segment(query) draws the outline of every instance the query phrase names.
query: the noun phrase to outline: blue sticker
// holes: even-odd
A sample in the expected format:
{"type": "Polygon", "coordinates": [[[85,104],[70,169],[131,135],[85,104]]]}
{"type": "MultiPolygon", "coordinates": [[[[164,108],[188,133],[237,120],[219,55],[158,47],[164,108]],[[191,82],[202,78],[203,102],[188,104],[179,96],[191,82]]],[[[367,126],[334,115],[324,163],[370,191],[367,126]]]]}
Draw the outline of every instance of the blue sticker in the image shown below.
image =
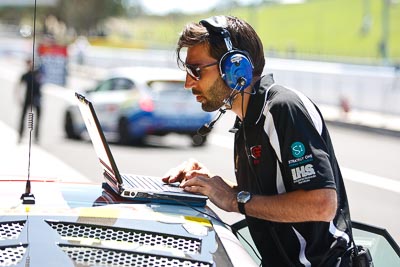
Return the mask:
{"type": "Polygon", "coordinates": [[[294,142],[291,146],[292,155],[296,158],[300,158],[300,157],[304,156],[305,152],[305,146],[300,142],[294,142]]]}

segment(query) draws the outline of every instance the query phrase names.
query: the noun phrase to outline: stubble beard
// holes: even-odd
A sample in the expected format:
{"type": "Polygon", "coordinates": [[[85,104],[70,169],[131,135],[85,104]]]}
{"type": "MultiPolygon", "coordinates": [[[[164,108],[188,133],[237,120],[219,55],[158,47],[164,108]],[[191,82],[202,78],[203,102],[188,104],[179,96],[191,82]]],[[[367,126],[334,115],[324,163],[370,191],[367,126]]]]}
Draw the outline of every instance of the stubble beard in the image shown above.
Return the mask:
{"type": "Polygon", "coordinates": [[[225,104],[224,101],[226,99],[230,96],[232,89],[227,86],[224,81],[220,78],[218,78],[212,85],[209,89],[208,91],[209,93],[204,103],[202,103],[202,109],[207,112],[212,112],[217,110],[225,104]]]}

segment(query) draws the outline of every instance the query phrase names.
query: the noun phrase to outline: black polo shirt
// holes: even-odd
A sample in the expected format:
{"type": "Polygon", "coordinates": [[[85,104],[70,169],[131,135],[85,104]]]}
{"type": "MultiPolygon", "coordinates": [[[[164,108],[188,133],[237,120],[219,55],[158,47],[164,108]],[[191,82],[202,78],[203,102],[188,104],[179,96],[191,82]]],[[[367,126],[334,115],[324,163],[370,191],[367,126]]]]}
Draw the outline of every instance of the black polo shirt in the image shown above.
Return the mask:
{"type": "Polygon", "coordinates": [[[348,240],[348,231],[343,217],[350,218],[347,198],[341,174],[326,125],[318,108],[302,93],[274,84],[272,75],[262,77],[254,87],[256,93],[251,95],[244,122],[236,118],[235,126],[238,130],[235,135],[235,172],[239,190],[249,191],[254,194],[271,195],[283,194],[301,189],[308,190],[327,188],[335,189],[338,196],[338,212],[332,222],[274,223],[246,216],[250,232],[263,259],[264,266],[287,266],[282,250],[295,266],[317,266],[336,238],[342,237],[348,240]]]}

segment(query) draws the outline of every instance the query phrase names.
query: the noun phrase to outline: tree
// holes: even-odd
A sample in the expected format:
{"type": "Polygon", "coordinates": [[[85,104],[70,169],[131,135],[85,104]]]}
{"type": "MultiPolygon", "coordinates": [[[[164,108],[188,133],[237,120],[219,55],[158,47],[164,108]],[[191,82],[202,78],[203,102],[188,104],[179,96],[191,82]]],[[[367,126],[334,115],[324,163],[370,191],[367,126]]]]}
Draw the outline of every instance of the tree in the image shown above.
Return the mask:
{"type": "Polygon", "coordinates": [[[95,33],[99,34],[99,25],[103,21],[112,16],[118,16],[125,15],[125,10],[123,4],[122,5],[123,0],[60,0],[57,5],[52,11],[57,18],[65,23],[68,28],[72,28],[76,31],[78,35],[87,35],[95,32],[95,33]]]}

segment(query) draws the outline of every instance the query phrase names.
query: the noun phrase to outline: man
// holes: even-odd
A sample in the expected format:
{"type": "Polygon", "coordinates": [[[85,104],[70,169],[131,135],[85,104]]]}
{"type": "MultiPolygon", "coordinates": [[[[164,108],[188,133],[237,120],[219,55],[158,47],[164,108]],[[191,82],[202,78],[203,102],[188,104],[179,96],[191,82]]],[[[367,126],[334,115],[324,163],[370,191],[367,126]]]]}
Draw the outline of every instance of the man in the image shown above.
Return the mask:
{"type": "Polygon", "coordinates": [[[39,70],[33,69],[33,64],[31,59],[27,59],[26,62],[27,71],[21,76],[16,92],[17,100],[19,94],[18,89],[22,84],[25,88],[24,99],[22,103],[22,107],[20,120],[19,131],[19,136],[18,143],[20,143],[22,139],[25,125],[28,125],[27,121],[25,120],[28,109],[33,108],[36,110],[36,116],[34,137],[36,142],[40,141],[39,140],[39,124],[41,112],[41,94],[42,76],[39,70]]]}
{"type": "Polygon", "coordinates": [[[262,43],[253,28],[244,21],[231,16],[219,16],[186,25],[179,39],[177,49],[177,60],[187,71],[185,88],[190,89],[204,110],[210,112],[220,109],[229,109],[237,115],[233,130],[235,134],[234,155],[237,185],[233,185],[217,175],[212,174],[200,163],[194,160],[188,161],[173,169],[163,178],[163,182],[172,182],[181,181],[181,186],[187,191],[207,195],[212,202],[223,210],[245,214],[252,237],[262,257],[262,263],[266,266],[333,266],[339,254],[343,253],[349,245],[350,219],[346,193],[340,171],[326,126],[318,109],[309,99],[297,91],[275,84],[271,75],[262,76],[265,62],[262,43]],[[180,53],[183,48],[187,49],[186,60],[182,61],[180,53]]]}

